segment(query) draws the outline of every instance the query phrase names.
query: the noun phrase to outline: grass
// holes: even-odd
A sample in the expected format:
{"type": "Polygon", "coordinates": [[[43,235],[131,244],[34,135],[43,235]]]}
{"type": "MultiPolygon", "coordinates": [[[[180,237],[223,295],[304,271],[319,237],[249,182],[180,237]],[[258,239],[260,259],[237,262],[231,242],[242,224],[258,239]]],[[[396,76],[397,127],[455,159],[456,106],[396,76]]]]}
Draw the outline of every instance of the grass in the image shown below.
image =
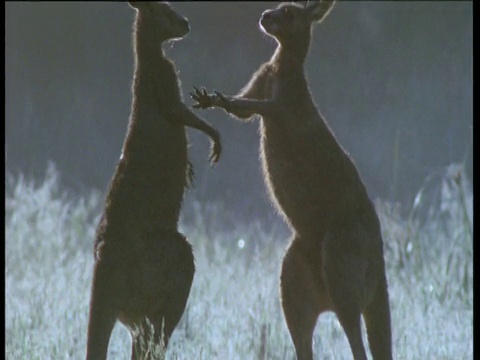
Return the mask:
{"type": "MultiPolygon", "coordinates": [[[[59,188],[55,171],[50,167],[44,182],[37,183],[7,176],[6,201],[6,359],[82,359],[85,355],[88,308],[93,264],[92,248],[95,228],[103,201],[102,195],[94,192],[86,198],[69,199],[59,188]]],[[[189,195],[186,199],[181,229],[189,238],[194,247],[197,270],[185,313],[172,338],[166,355],[166,359],[294,359],[294,351],[281,310],[279,299],[279,270],[288,237],[280,223],[267,232],[258,224],[237,224],[227,230],[221,222],[228,210],[214,204],[201,204],[189,195]]],[[[383,228],[392,313],[394,354],[395,359],[468,359],[473,357],[473,308],[472,191],[460,167],[459,172],[445,172],[442,176],[438,206],[429,206],[422,188],[408,217],[401,217],[399,205],[376,201],[383,228]],[[428,216],[420,216],[420,210],[428,216]]],[[[314,336],[315,359],[350,359],[351,355],[345,335],[333,314],[324,314],[319,319],[314,336]]],[[[130,338],[125,328],[117,323],[110,340],[109,359],[130,359],[130,338]]]]}

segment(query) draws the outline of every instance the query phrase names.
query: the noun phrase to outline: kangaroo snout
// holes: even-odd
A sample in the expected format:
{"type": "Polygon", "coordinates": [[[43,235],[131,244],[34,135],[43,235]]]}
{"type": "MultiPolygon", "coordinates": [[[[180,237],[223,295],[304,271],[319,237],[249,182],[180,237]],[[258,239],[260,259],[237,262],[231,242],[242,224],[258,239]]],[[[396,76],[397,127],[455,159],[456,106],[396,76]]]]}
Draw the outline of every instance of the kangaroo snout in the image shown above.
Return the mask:
{"type": "Polygon", "coordinates": [[[188,19],[184,17],[179,16],[176,22],[176,36],[179,38],[181,38],[187,35],[190,31],[190,27],[188,19]]]}
{"type": "Polygon", "coordinates": [[[263,12],[259,21],[260,28],[265,32],[267,33],[271,33],[275,31],[275,16],[272,11],[273,10],[267,10],[263,12]]]}
{"type": "Polygon", "coordinates": [[[190,27],[188,19],[184,17],[182,17],[180,21],[180,26],[183,30],[184,28],[185,33],[184,35],[188,34],[190,31],[190,27]]]}
{"type": "Polygon", "coordinates": [[[267,20],[272,18],[273,17],[272,14],[271,10],[267,10],[263,12],[261,16],[261,21],[263,20],[267,20]]]}
{"type": "Polygon", "coordinates": [[[261,23],[271,24],[272,23],[276,20],[277,16],[275,15],[274,11],[270,10],[267,10],[262,13],[260,20],[261,23]]]}

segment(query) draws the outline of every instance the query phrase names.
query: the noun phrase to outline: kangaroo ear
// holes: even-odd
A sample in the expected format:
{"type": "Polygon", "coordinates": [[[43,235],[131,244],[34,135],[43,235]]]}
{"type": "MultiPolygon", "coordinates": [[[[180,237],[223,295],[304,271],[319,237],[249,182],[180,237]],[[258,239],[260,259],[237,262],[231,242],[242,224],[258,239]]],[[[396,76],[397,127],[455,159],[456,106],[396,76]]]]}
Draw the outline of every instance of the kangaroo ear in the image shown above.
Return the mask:
{"type": "Polygon", "coordinates": [[[306,9],[309,13],[311,23],[312,22],[321,22],[329,13],[333,7],[335,0],[323,0],[321,1],[316,1],[306,6],[306,9]]]}

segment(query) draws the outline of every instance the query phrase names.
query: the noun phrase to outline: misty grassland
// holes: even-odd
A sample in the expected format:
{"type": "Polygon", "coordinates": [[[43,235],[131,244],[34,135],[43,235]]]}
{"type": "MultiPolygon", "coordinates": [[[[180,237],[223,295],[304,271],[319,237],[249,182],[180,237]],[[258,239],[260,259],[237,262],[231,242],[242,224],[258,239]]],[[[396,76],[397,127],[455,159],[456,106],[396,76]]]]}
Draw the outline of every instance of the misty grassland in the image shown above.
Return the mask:
{"type": "MultiPolygon", "coordinates": [[[[88,307],[93,264],[92,249],[96,224],[104,196],[92,191],[91,195],[73,199],[65,195],[59,187],[55,171],[50,170],[43,182],[37,183],[18,177],[7,176],[6,199],[6,359],[82,359],[85,353],[88,307]]],[[[394,359],[468,359],[473,357],[473,254],[472,190],[460,168],[459,172],[444,171],[435,203],[428,198],[429,182],[420,190],[408,217],[401,216],[397,205],[376,200],[376,205],[382,222],[390,295],[393,331],[394,359]]],[[[187,194],[180,228],[189,238],[194,248],[197,269],[185,313],[173,336],[167,352],[167,359],[294,359],[294,350],[283,316],[279,300],[279,272],[282,256],[289,241],[283,227],[267,229],[258,223],[242,223],[241,219],[233,226],[225,226],[223,220],[229,209],[219,205],[203,204],[187,194]]],[[[351,359],[351,353],[345,336],[335,316],[331,313],[320,316],[314,335],[314,351],[317,359],[351,359]]],[[[109,359],[130,359],[130,335],[118,322],[110,340],[109,359]]]]}

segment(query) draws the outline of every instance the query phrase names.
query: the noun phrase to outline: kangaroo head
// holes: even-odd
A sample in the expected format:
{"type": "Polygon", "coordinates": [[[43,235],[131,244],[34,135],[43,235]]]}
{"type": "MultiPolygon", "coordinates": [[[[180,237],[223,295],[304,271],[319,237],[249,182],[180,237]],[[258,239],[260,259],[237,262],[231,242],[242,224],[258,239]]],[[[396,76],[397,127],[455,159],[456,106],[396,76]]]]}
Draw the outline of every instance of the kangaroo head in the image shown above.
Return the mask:
{"type": "Polygon", "coordinates": [[[314,1],[304,6],[294,3],[282,3],[275,9],[266,10],[262,14],[260,21],[260,27],[265,33],[275,38],[281,44],[298,41],[309,38],[311,31],[312,24],[317,23],[324,19],[328,14],[332,8],[335,1],[333,0],[314,1]]]}
{"type": "Polygon", "coordinates": [[[168,2],[131,1],[129,1],[129,5],[137,11],[137,16],[141,17],[142,21],[153,31],[155,31],[155,35],[161,42],[176,39],[180,39],[189,33],[190,29],[188,20],[184,17],[178,14],[173,10],[168,2]]]}

